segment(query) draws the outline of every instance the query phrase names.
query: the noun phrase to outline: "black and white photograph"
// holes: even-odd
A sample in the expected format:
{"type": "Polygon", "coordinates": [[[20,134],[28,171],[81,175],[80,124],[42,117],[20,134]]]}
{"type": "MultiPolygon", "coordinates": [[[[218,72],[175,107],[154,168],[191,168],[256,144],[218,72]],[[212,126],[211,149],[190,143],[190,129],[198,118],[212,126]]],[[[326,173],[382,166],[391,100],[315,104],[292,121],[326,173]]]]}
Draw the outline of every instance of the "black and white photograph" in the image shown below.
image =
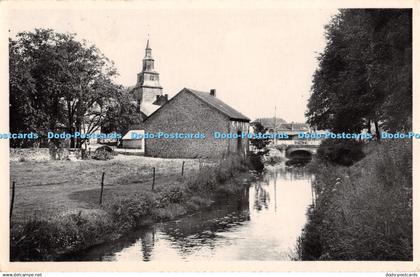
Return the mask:
{"type": "Polygon", "coordinates": [[[355,263],[345,269],[357,272],[365,262],[383,262],[383,270],[416,271],[413,211],[413,146],[420,137],[420,130],[413,128],[413,39],[415,22],[419,14],[414,1],[401,1],[402,6],[379,4],[372,6],[341,6],[323,2],[254,1],[234,2],[183,2],[177,5],[162,1],[86,1],[86,6],[79,2],[6,1],[0,4],[3,38],[8,60],[2,93],[2,128],[0,134],[4,191],[4,209],[2,219],[8,234],[1,250],[8,266],[51,264],[75,265],[79,262],[126,263],[137,265],[176,263],[181,267],[202,264],[202,270],[212,271],[212,264],[242,262],[249,265],[273,262],[273,271],[277,262],[289,262],[293,267],[315,262],[309,271],[328,262],[355,263]],[[393,268],[389,262],[404,262],[393,268]]]}

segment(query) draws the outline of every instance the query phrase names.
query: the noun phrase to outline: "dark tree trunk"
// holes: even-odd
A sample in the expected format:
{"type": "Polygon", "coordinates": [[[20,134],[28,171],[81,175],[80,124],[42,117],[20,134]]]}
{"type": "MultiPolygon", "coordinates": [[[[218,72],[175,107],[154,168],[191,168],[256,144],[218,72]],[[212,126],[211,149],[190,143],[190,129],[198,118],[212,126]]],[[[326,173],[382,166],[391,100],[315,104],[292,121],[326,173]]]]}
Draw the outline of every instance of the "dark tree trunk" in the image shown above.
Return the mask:
{"type": "MultiPolygon", "coordinates": [[[[49,126],[50,130],[48,131],[54,132],[54,133],[58,131],[57,128],[58,117],[59,111],[59,99],[56,95],[53,100],[51,109],[52,113],[50,119],[49,126]]],[[[57,148],[60,146],[60,142],[59,139],[53,138],[51,138],[49,144],[51,145],[51,143],[54,147],[51,146],[50,150],[52,148],[57,148]]],[[[53,157],[55,160],[55,150],[51,150],[54,152],[53,157]]]]}
{"type": "Polygon", "coordinates": [[[371,120],[369,117],[367,125],[368,129],[368,133],[371,134],[372,134],[371,124],[371,120]]]}
{"type": "Polygon", "coordinates": [[[377,120],[374,121],[375,129],[376,137],[378,142],[380,142],[380,138],[381,136],[379,128],[379,125],[377,120]]]}
{"type": "MultiPolygon", "coordinates": [[[[81,121],[78,117],[78,119],[76,119],[76,130],[74,131],[81,133],[81,121]]],[[[81,141],[80,137],[76,139],[76,148],[80,148],[81,146],[81,141]]]]}
{"type": "MultiPolygon", "coordinates": [[[[68,117],[68,130],[70,134],[73,134],[75,130],[74,131],[73,122],[73,114],[72,107],[70,101],[67,101],[68,117]]],[[[71,137],[70,140],[70,148],[74,148],[75,146],[75,141],[74,137],[71,137]]]]}

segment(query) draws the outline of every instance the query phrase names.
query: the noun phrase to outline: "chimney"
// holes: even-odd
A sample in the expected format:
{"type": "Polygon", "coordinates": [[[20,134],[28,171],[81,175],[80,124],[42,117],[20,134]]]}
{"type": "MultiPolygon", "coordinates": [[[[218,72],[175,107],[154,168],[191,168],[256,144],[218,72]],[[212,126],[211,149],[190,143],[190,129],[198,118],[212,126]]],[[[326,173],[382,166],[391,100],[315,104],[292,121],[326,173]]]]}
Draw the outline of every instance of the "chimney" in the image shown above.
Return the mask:
{"type": "Polygon", "coordinates": [[[156,99],[153,103],[153,104],[162,106],[164,104],[167,102],[168,102],[168,94],[164,94],[166,95],[156,95],[156,99]]]}
{"type": "Polygon", "coordinates": [[[216,97],[216,89],[211,89],[210,91],[210,95],[214,97],[216,97]]]}

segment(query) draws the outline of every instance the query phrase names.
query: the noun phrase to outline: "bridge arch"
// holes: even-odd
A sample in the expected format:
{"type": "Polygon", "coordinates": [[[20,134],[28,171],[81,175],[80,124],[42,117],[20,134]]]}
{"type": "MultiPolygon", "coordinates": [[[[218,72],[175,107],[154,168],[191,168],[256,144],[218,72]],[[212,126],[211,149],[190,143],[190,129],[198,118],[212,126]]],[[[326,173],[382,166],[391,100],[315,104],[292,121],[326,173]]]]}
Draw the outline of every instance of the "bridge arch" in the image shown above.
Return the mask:
{"type": "Polygon", "coordinates": [[[310,159],[316,152],[316,149],[312,148],[298,147],[291,147],[286,150],[286,157],[291,158],[306,158],[310,159]]]}
{"type": "Polygon", "coordinates": [[[308,150],[304,149],[294,149],[292,150],[287,152],[287,157],[290,158],[301,158],[310,159],[312,156],[312,152],[308,150]]]}

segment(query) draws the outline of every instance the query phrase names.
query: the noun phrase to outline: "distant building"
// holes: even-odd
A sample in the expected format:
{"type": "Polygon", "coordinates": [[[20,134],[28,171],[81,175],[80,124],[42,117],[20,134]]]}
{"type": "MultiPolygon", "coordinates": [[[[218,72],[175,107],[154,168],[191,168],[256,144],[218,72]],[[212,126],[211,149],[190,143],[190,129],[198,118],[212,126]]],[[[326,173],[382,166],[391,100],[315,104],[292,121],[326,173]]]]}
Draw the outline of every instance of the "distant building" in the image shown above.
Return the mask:
{"type": "MultiPolygon", "coordinates": [[[[275,128],[269,128],[268,133],[287,134],[287,138],[281,139],[277,139],[272,141],[271,145],[280,145],[301,144],[306,144],[319,145],[322,141],[319,139],[309,139],[299,138],[299,133],[312,133],[316,131],[312,128],[311,128],[309,124],[303,123],[297,123],[291,122],[293,123],[282,123],[275,126],[275,128]]],[[[316,130],[317,133],[325,133],[325,131],[321,130],[316,130]]]]}
{"type": "Polygon", "coordinates": [[[297,139],[298,134],[302,132],[306,133],[311,131],[309,124],[303,123],[295,123],[291,122],[293,123],[282,123],[275,126],[275,130],[270,128],[269,132],[283,133],[287,134],[289,138],[287,139],[292,140],[297,139]]]}
{"type": "Polygon", "coordinates": [[[130,130],[123,136],[122,141],[122,146],[123,148],[132,149],[136,149],[143,150],[139,153],[144,153],[144,138],[139,136],[144,134],[144,130],[130,130]]]}
{"type": "Polygon", "coordinates": [[[172,98],[148,117],[144,122],[144,128],[147,133],[156,133],[160,132],[169,133],[186,133],[191,134],[200,133],[204,134],[207,138],[187,139],[145,139],[145,156],[172,158],[219,158],[227,154],[235,153],[245,155],[248,151],[248,139],[218,139],[214,138],[214,132],[240,134],[243,132],[248,133],[250,119],[226,104],[216,97],[216,91],[202,92],[185,88],[172,98]]]}
{"type": "Polygon", "coordinates": [[[255,121],[261,123],[263,126],[264,127],[268,129],[274,129],[274,126],[278,126],[283,123],[287,123],[284,119],[277,117],[270,117],[272,118],[264,117],[259,117],[261,118],[256,118],[255,121]]]}

